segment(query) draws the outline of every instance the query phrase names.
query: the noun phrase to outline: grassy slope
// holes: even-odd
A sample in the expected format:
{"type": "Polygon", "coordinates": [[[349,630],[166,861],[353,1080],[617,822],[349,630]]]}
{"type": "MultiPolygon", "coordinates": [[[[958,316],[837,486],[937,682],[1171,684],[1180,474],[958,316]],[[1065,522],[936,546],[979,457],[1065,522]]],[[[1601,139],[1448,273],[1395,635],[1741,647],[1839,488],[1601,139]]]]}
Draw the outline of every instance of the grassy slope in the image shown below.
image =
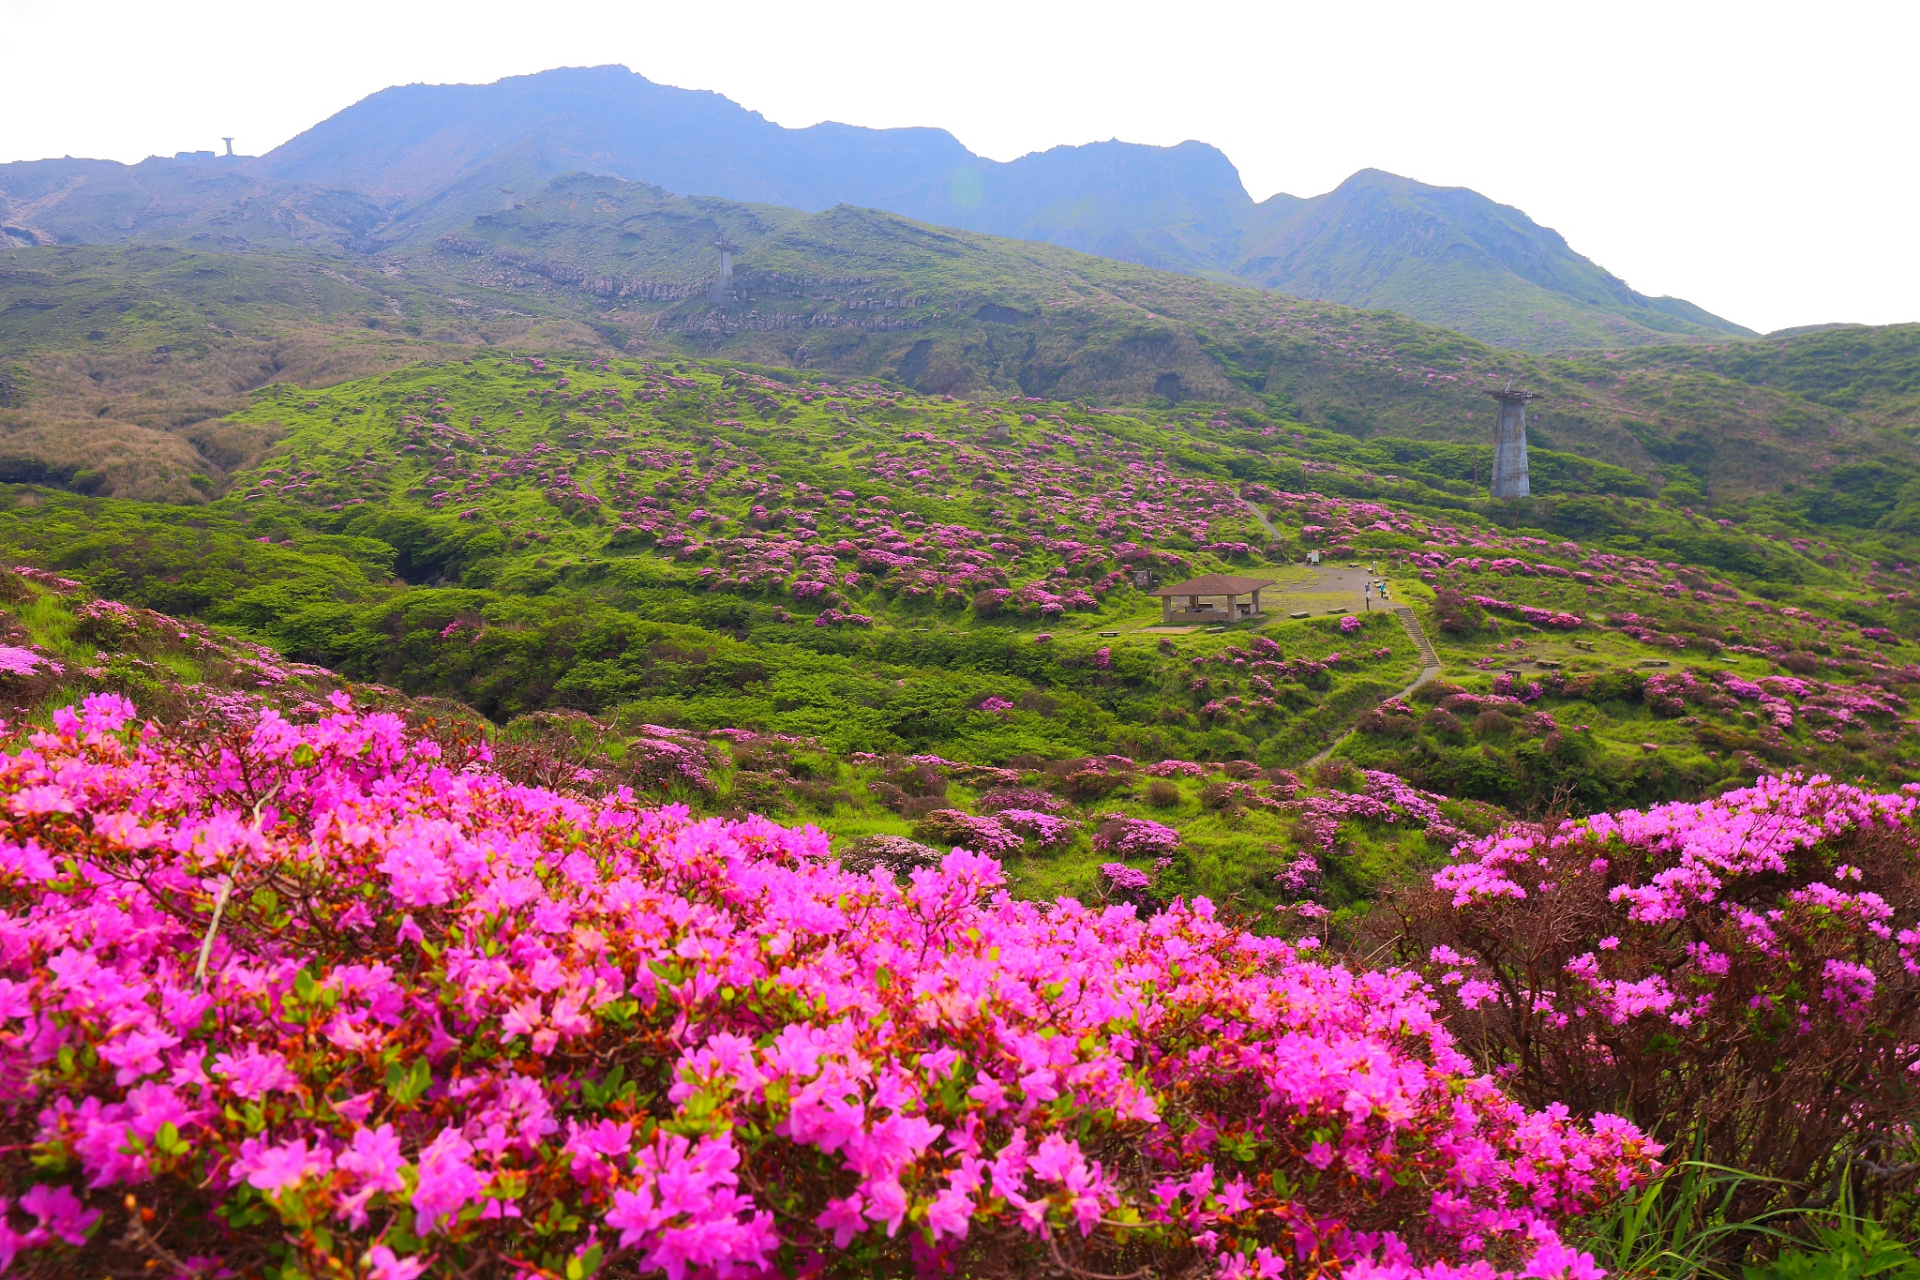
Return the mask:
{"type": "Polygon", "coordinates": [[[426,227],[421,240],[370,263],[140,248],[16,250],[0,273],[0,363],[14,387],[4,421],[19,457],[58,479],[103,452],[103,432],[128,455],[104,484],[118,494],[194,501],[194,473],[218,482],[248,451],[194,441],[191,427],[244,403],[245,392],[276,380],[312,387],[451,347],[714,354],[903,380],[930,392],[980,396],[1022,392],[1122,404],[1182,397],[1293,417],[1353,435],[1465,443],[1484,439],[1488,420],[1482,385],[1515,377],[1542,393],[1532,412],[1536,442],[1700,489],[1703,502],[1806,487],[1832,468],[1854,464],[1906,475],[1916,466],[1908,427],[1913,339],[1897,330],[1866,331],[1849,343],[1829,331],[1782,339],[1551,358],[1503,350],[1395,315],[1300,301],[1018,241],[924,227],[890,215],[843,208],[813,216],[716,200],[683,200],[637,184],[576,176],[553,183],[526,209],[426,227]],[[741,244],[738,305],[716,311],[696,287],[712,268],[711,238],[723,229],[741,244]]]}
{"type": "Polygon", "coordinates": [[[1293,294],[1371,308],[1388,308],[1495,343],[1536,352],[1582,347],[1666,344],[1680,339],[1752,336],[1750,332],[1681,300],[1648,298],[1572,249],[1558,233],[1469,189],[1435,187],[1376,170],[1362,170],[1325,195],[1254,212],[1235,269],[1241,279],[1293,294]]]}
{"type": "Polygon", "coordinates": [[[132,243],[123,245],[22,250],[0,260],[0,472],[10,479],[65,483],[77,489],[176,502],[202,502],[279,432],[269,422],[239,431],[217,420],[251,402],[253,392],[273,384],[325,385],[399,367],[453,346],[470,347],[493,341],[536,341],[551,348],[599,349],[599,336],[571,321],[515,316],[493,309],[457,306],[363,263],[296,259],[132,243]]]}
{"type": "Polygon", "coordinates": [[[1911,431],[1920,426],[1920,323],[1877,327],[1844,325],[1746,343],[1710,344],[1685,351],[1641,351],[1627,358],[1633,366],[1661,370],[1684,367],[1702,368],[1733,380],[1796,395],[1818,404],[1854,414],[1876,425],[1911,431]]]}
{"type": "MultiPolygon", "coordinates": [[[[844,208],[805,218],[717,201],[687,201],[603,178],[557,181],[530,210],[485,216],[459,234],[470,246],[494,245],[520,262],[573,266],[585,274],[695,281],[711,262],[698,250],[723,225],[743,245],[741,306],[718,314],[700,297],[669,304],[595,299],[595,324],[677,349],[900,378],[933,392],[1053,394],[1137,404],[1160,393],[1286,410],[1355,435],[1389,435],[1466,442],[1485,437],[1487,405],[1480,387],[1515,376],[1542,393],[1532,416],[1541,442],[1658,477],[1699,477],[1709,495],[1736,496],[1779,489],[1784,477],[1813,474],[1840,462],[1885,458],[1910,465],[1912,441],[1884,423],[1807,399],[1795,385],[1750,385],[1731,364],[1723,372],[1686,365],[1683,349],[1552,358],[1503,350],[1396,315],[1300,301],[1025,243],[926,228],[889,215],[844,208]],[[875,313],[849,304],[884,295],[924,300],[919,308],[875,313]],[[775,283],[795,277],[861,281],[784,290],[775,283]],[[806,328],[776,327],[784,315],[812,319],[806,328]],[[1712,457],[1697,448],[1703,433],[1714,441],[1712,457]]],[[[531,271],[512,272],[496,258],[438,252],[409,266],[586,306],[586,291],[531,271]]],[[[1863,352],[1862,378],[1878,378],[1891,353],[1863,352]]]]}
{"type": "MultiPolygon", "coordinates": [[[[532,364],[492,358],[419,366],[313,393],[282,391],[227,421],[235,431],[274,421],[287,435],[209,506],[154,506],[11,487],[0,527],[7,553],[70,573],[108,594],[232,626],[350,676],[464,701],[494,717],[590,713],[610,743],[641,723],[755,730],[805,739],[819,759],[800,772],[749,768],[736,797],[724,768],[712,803],[804,812],[844,835],[909,831],[911,819],[875,799],[850,752],[927,752],[980,761],[1043,760],[1106,752],[1296,765],[1359,722],[1372,727],[1338,749],[1464,798],[1528,811],[1557,800],[1587,807],[1693,794],[1787,762],[1894,781],[1913,769],[1903,725],[1874,714],[1826,740],[1816,717],[1770,739],[1732,706],[1657,715],[1639,691],[1651,661],[1763,677],[1788,658],[1837,684],[1903,690],[1919,651],[1859,636],[1859,625],[1915,633],[1906,579],[1866,563],[1899,550],[1866,534],[1830,546],[1788,514],[1755,508],[1727,526],[1619,491],[1633,479],[1568,455],[1537,455],[1563,496],[1510,507],[1471,502],[1454,493],[1465,450],[1358,441],[1312,428],[1250,427],[1220,409],[1114,414],[1067,403],[976,404],[727,363],[532,364]],[[1437,586],[1609,618],[1628,612],[1655,621],[1652,641],[1587,627],[1570,638],[1508,620],[1469,635],[1433,634],[1454,687],[1487,692],[1497,670],[1534,656],[1607,683],[1546,696],[1560,733],[1517,715],[1504,724],[1367,717],[1418,665],[1409,641],[1382,615],[1349,639],[1324,618],[1272,621],[1259,630],[1293,660],[1345,655],[1323,675],[1277,680],[1272,695],[1217,654],[1247,653],[1248,629],[1164,638],[1136,632],[1158,608],[1113,573],[1112,547],[1127,538],[1182,558],[1163,570],[1257,572],[1330,541],[1381,563],[1445,544],[1574,569],[1597,552],[1696,566],[1608,584],[1458,570],[1427,585],[1401,565],[1398,594],[1426,611],[1437,586]],[[831,596],[798,598],[791,540],[805,515],[818,531],[810,546],[904,546],[950,575],[961,561],[933,550],[939,528],[981,531],[994,581],[1095,590],[1098,603],[1054,618],[970,609],[980,579],[952,594],[838,553],[831,596]],[[1176,500],[1143,529],[1112,523],[1132,510],[1121,490],[1160,463],[1176,500]],[[1232,491],[1257,484],[1282,536],[1266,550],[1232,491]],[[691,547],[621,529],[639,512],[668,513],[691,547]],[[873,624],[807,625],[827,605],[873,624]],[[1198,550],[1212,541],[1253,543],[1252,555],[1198,550]],[[1838,620],[1820,631],[1780,605],[1838,620]],[[977,710],[988,696],[1013,704],[1007,713],[977,710]],[[1773,602],[1768,612],[1731,605],[1741,597],[1773,602]]],[[[1203,801],[1196,782],[1168,810],[1189,825],[1198,886],[1250,893],[1294,835],[1285,811],[1203,801]]],[[[1360,824],[1350,830],[1353,894],[1422,850],[1418,838],[1360,824]]],[[[1097,855],[1085,843],[1024,870],[1038,888],[1088,884],[1097,855]]],[[[1150,815],[1142,784],[1112,799],[1150,815]]]]}

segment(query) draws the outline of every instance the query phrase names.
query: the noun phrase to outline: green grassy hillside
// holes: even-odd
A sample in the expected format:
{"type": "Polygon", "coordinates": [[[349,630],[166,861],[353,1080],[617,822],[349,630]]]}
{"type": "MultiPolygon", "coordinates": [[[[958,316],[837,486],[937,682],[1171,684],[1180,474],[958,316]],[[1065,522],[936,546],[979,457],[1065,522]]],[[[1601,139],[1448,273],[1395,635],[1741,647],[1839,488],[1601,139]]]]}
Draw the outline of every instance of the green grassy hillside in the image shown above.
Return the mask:
{"type": "MultiPolygon", "coordinates": [[[[1189,836],[1188,886],[1265,902],[1298,811],[1286,807],[1302,768],[1331,747],[1319,787],[1359,787],[1350,763],[1385,767],[1487,812],[1452,811],[1452,827],[1556,805],[1595,808],[1704,793],[1784,763],[1892,781],[1916,767],[1902,709],[1920,680],[1910,565],[1920,544],[1896,529],[1822,529],[1789,508],[1756,504],[1712,516],[1649,500],[1633,474],[1551,450],[1534,458],[1555,499],[1492,505],[1463,497],[1467,450],[1408,439],[1367,440],[1206,405],[1123,413],[1063,399],[953,399],[871,381],[722,361],[477,356],[303,390],[282,384],[219,425],[273,437],[260,459],[235,471],[224,494],[197,506],[149,504],[17,484],[0,488],[0,554],[77,579],[102,595],[212,623],[345,677],[470,706],[536,755],[645,782],[620,764],[631,738],[659,731],[734,743],[691,802],[806,814],[842,837],[922,835],[934,809],[976,805],[974,774],[914,775],[916,756],[1043,776],[1087,823],[1108,812],[1179,817],[1189,836]],[[1273,579],[1269,615],[1230,627],[1157,631],[1159,605],[1137,583],[1221,571],[1273,579]],[[1316,548],[1338,565],[1376,565],[1423,621],[1443,663],[1442,682],[1396,702],[1422,664],[1413,640],[1344,567],[1322,573],[1299,563],[1316,548]],[[1213,781],[1145,776],[1140,767],[1166,757],[1201,762],[1213,781]]],[[[1335,869],[1347,901],[1427,852],[1418,834],[1360,806],[1335,869]]],[[[1018,870],[1036,893],[1088,888],[1100,857],[1082,840],[1018,870]]]]}
{"type": "MultiPolygon", "coordinates": [[[[1729,360],[1702,367],[1677,346],[1628,356],[1607,352],[1553,358],[1500,349],[1387,312],[1359,311],[1174,275],[1043,246],[932,229],[881,213],[843,208],[808,217],[715,201],[686,201],[646,187],[575,176],[552,184],[527,210],[482,215],[409,269],[450,274],[463,285],[593,303],[594,322],[648,346],[883,376],[939,393],[1072,395],[1114,403],[1199,399],[1283,414],[1361,437],[1384,435],[1464,443],[1486,438],[1486,385],[1517,377],[1541,393],[1531,419],[1541,443],[1729,498],[1776,491],[1848,462],[1908,467],[1914,451],[1906,431],[1801,394],[1800,388],[1729,360]],[[621,294],[624,281],[642,292],[655,282],[691,289],[713,269],[709,239],[724,230],[741,245],[734,305],[716,309],[702,292],[669,302],[621,294]]],[[[1898,342],[1863,350],[1863,379],[1900,358],[1898,342]]],[[[1829,342],[1812,336],[1774,345],[1829,342]]]]}
{"type": "Polygon", "coordinates": [[[513,349],[727,357],[901,382],[933,394],[1061,396],[1104,405],[1207,403],[1350,435],[1468,445],[1487,438],[1486,385],[1515,377],[1538,392],[1531,419],[1537,444],[1633,471],[1647,484],[1697,495],[1696,505],[1772,495],[1797,501],[1843,467],[1904,476],[1913,472],[1911,336],[1897,331],[1825,331],[1786,338],[1549,357],[1504,350],[1388,312],[1360,311],[1143,268],[1041,244],[931,228],[888,214],[842,207],[820,214],[669,195],[656,188],[578,175],[552,182],[515,211],[453,216],[422,227],[413,245],[360,260],[143,245],[14,249],[0,265],[0,416],[8,474],[128,496],[195,502],[251,454],[229,441],[200,442],[205,425],[275,382],[317,386],[439,352],[513,349]],[[740,245],[733,295],[719,307],[706,294],[722,232],[740,245]]]}
{"type": "Polygon", "coordinates": [[[31,249],[0,257],[0,478],[62,485],[80,491],[186,503],[203,502],[279,432],[270,424],[237,430],[219,419],[251,403],[253,393],[277,383],[320,386],[394,368],[449,349],[523,340],[562,350],[604,348],[601,337],[571,318],[535,316],[455,303],[363,262],[218,252],[136,242],[121,245],[31,249]]]}
{"type": "Polygon", "coordinates": [[[1822,406],[1850,413],[1874,425],[1897,428],[1909,434],[1920,428],[1920,323],[1883,326],[1836,325],[1748,342],[1701,345],[1687,350],[1639,350],[1625,357],[1630,366],[1652,370],[1703,369],[1728,379],[1793,395],[1822,406]]]}

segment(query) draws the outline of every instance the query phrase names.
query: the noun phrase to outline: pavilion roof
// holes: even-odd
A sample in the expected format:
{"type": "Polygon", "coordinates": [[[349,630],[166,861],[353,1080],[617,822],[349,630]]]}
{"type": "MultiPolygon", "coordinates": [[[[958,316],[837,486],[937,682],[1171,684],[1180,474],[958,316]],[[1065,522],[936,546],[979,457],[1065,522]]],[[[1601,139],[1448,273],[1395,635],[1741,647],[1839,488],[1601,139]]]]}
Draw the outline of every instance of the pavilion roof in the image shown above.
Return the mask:
{"type": "Polygon", "coordinates": [[[1229,575],[1212,574],[1199,577],[1180,583],[1159,587],[1147,593],[1151,596],[1242,595],[1275,585],[1275,580],[1229,575]]]}

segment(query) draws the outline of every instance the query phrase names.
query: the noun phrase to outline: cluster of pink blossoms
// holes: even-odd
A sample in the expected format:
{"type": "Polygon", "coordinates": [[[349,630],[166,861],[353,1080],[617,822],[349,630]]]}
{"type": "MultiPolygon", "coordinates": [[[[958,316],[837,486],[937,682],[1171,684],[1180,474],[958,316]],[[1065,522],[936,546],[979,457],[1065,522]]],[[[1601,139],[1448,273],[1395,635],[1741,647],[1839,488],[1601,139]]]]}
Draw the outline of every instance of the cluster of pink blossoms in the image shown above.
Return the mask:
{"type": "MultiPolygon", "coordinates": [[[[1593,1017],[1616,1025],[1654,1015],[1677,1027],[1706,1026],[1722,988],[1737,988],[1738,1005],[1783,1013],[1783,1025],[1804,1036],[1822,1015],[1858,1028],[1872,1010],[1883,977],[1920,978],[1920,920],[1906,919],[1883,892],[1861,885],[1862,870],[1822,848],[1841,838],[1881,831],[1908,847],[1920,786],[1881,796],[1824,779],[1790,776],[1768,778],[1714,800],[1596,816],[1553,835],[1513,830],[1455,851],[1460,860],[1432,877],[1457,909],[1503,898],[1517,903],[1544,892],[1566,895],[1568,876],[1598,878],[1622,935],[1634,929],[1668,932],[1677,926],[1696,939],[1663,963],[1612,935],[1562,965],[1563,978],[1529,998],[1554,1026],[1593,1017]],[[1763,995],[1750,991],[1752,973],[1772,972],[1763,995]],[[1792,994],[1810,988],[1818,1000],[1792,994]],[[1730,981],[1738,967],[1747,982],[1730,981]]],[[[1495,985],[1454,972],[1446,983],[1470,1009],[1503,998],[1495,985]]],[[[1901,1059],[1920,1071],[1920,1048],[1908,1045],[1901,1059]]]]}
{"type": "Polygon", "coordinates": [[[1181,837],[1175,829],[1148,819],[1133,818],[1119,813],[1108,813],[1097,818],[1100,825],[1093,841],[1095,849],[1135,858],[1171,856],[1178,848],[1181,837]]]}
{"type": "Polygon", "coordinates": [[[1881,795],[1823,777],[1783,775],[1707,800],[1595,816],[1547,829],[1519,828],[1460,846],[1429,888],[1406,895],[1402,955],[1427,964],[1455,1027],[1495,1058],[1517,1064],[1507,1086],[1536,1103],[1565,1098],[1591,1110],[1622,1110],[1643,1124],[1686,1115],[1740,1115],[1742,1124],[1715,1127],[1705,1159],[1806,1185],[1816,1185],[1836,1164],[1874,1143],[1907,1141],[1920,1112],[1912,1082],[1920,1076],[1920,785],[1881,795]]]}
{"type": "Polygon", "coordinates": [[[267,711],[241,728],[137,725],[123,699],[98,695],[0,757],[0,1139],[0,1260],[52,1273],[252,1274],[275,1267],[367,1277],[584,1272],[620,1253],[626,1267],[678,1277],[1034,1269],[1047,1260],[1108,1272],[1149,1257],[1237,1276],[1297,1259],[1389,1276],[1587,1275],[1592,1263],[1558,1245],[1555,1224],[1646,1176],[1654,1149],[1631,1126],[1604,1116],[1590,1127],[1511,1102],[1458,1053],[1414,974],[1353,972],[1221,923],[1203,900],[1141,918],[1133,908],[1014,902],[993,859],[958,850],[908,882],[842,870],[819,832],[640,808],[625,794],[594,802],[509,783],[337,695],[333,714],[300,726],[267,711]]]}

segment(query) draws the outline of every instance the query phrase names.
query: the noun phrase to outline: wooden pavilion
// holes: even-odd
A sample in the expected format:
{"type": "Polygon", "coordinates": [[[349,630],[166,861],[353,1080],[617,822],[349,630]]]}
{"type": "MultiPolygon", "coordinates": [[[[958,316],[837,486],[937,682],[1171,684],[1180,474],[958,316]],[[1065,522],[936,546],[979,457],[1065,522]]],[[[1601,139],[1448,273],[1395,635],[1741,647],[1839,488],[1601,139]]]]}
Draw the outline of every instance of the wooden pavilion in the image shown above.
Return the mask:
{"type": "Polygon", "coordinates": [[[1274,585],[1274,580],[1215,574],[1157,588],[1147,594],[1162,598],[1163,624],[1232,622],[1244,618],[1262,616],[1260,591],[1274,585]],[[1176,608],[1176,600],[1184,600],[1186,608],[1176,608]],[[1242,596],[1249,597],[1248,603],[1240,601],[1242,596]]]}

